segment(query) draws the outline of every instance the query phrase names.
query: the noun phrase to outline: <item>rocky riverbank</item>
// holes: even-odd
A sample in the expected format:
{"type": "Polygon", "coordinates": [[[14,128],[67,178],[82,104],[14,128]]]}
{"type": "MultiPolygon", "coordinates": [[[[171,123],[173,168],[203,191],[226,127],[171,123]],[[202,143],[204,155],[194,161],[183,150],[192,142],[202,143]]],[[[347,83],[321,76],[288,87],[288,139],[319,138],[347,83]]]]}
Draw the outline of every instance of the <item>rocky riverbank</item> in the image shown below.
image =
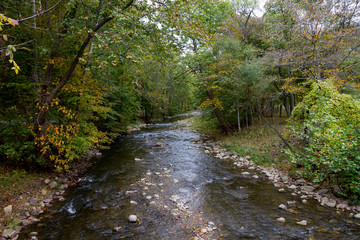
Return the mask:
{"type": "MultiPolygon", "coordinates": [[[[302,204],[309,204],[309,199],[314,199],[319,202],[319,204],[325,207],[332,208],[338,214],[345,214],[352,218],[360,219],[360,206],[351,205],[346,199],[339,197],[340,189],[336,186],[332,186],[331,189],[325,189],[319,184],[311,183],[302,178],[296,179],[290,177],[286,171],[276,168],[267,168],[257,165],[251,161],[251,156],[238,156],[234,153],[225,151],[227,150],[221,148],[221,142],[216,142],[205,135],[202,135],[202,138],[197,141],[202,143],[205,153],[211,154],[222,161],[231,161],[236,169],[238,167],[244,176],[256,178],[267,178],[281,193],[290,192],[292,196],[297,196],[299,201],[288,201],[279,205],[279,208],[288,211],[292,211],[292,207],[302,204]]],[[[297,222],[300,225],[307,225],[307,220],[297,222]]],[[[278,221],[283,222],[287,220],[283,218],[279,218],[278,221]]]]}
{"type": "MultiPolygon", "coordinates": [[[[41,215],[47,211],[55,201],[65,201],[64,195],[67,188],[74,186],[80,181],[79,177],[94,163],[93,159],[101,157],[101,153],[95,149],[92,153],[82,158],[71,163],[70,170],[67,172],[55,172],[47,174],[47,177],[34,180],[33,186],[22,189],[18,192],[15,192],[0,210],[0,240],[4,240],[8,239],[15,240],[18,238],[20,232],[25,226],[39,222],[41,219],[41,215]]],[[[138,125],[128,130],[127,134],[140,129],[151,124],[138,124],[138,125]]],[[[31,239],[37,240],[37,233],[35,232],[30,234],[31,239]]]]}
{"type": "MultiPolygon", "coordinates": [[[[49,209],[55,201],[65,201],[64,195],[66,189],[77,184],[79,181],[79,177],[93,164],[94,160],[91,160],[101,156],[101,152],[93,152],[93,153],[85,157],[87,160],[74,161],[71,166],[70,171],[63,173],[55,172],[48,174],[46,178],[35,179],[34,186],[23,189],[19,192],[15,193],[8,202],[7,206],[4,206],[0,215],[0,226],[1,240],[9,239],[14,240],[18,238],[20,232],[25,226],[39,222],[42,218],[41,215],[49,209]]],[[[37,232],[30,233],[32,239],[36,240],[37,232]]]]}

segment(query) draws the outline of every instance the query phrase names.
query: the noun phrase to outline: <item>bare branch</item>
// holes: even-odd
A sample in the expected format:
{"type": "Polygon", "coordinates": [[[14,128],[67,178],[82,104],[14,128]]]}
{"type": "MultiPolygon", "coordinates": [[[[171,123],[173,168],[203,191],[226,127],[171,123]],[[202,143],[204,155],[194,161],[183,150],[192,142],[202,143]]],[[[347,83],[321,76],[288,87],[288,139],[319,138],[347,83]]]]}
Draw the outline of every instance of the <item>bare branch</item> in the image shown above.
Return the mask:
{"type": "MultiPolygon", "coordinates": [[[[26,18],[20,19],[16,21],[21,22],[31,19],[32,19],[36,17],[44,14],[50,11],[59,5],[63,0],[59,0],[59,2],[58,2],[53,6],[48,9],[45,10],[39,13],[26,18]]],[[[6,25],[10,25],[9,23],[5,23],[7,24],[3,24],[6,25]]]]}

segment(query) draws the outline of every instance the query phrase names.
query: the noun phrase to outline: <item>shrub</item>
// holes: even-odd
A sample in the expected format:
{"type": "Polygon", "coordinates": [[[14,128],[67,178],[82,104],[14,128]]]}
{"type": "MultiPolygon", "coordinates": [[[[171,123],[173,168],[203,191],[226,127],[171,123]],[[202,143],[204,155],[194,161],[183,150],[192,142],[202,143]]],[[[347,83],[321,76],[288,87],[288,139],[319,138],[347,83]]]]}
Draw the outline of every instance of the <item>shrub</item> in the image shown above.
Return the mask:
{"type": "Polygon", "coordinates": [[[349,197],[352,201],[360,202],[360,146],[359,148],[360,138],[359,130],[360,124],[360,104],[349,95],[340,93],[331,80],[313,83],[310,91],[300,104],[295,108],[289,123],[291,135],[297,142],[297,147],[294,153],[289,153],[294,164],[302,166],[304,170],[305,175],[315,182],[321,182],[326,181],[333,184],[337,184],[342,190],[343,195],[349,197]]]}

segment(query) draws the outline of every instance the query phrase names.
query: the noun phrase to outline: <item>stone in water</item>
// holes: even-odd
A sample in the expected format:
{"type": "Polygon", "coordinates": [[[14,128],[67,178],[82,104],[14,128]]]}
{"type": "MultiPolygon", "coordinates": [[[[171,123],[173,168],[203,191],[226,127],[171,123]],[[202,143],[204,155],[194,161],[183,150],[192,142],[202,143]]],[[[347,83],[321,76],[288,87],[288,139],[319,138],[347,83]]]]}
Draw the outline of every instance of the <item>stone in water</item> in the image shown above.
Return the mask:
{"type": "Polygon", "coordinates": [[[129,222],[134,223],[138,222],[137,221],[137,216],[135,215],[130,215],[128,218],[129,222]]]}

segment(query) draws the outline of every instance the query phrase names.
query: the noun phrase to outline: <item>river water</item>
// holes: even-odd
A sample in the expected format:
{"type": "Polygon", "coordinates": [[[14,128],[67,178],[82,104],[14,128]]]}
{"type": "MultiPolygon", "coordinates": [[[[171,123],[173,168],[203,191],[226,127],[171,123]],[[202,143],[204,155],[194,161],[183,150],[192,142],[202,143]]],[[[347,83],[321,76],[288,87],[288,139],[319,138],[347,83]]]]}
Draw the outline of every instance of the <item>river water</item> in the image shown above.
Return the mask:
{"type": "Polygon", "coordinates": [[[66,201],[55,203],[50,212],[43,216],[40,225],[34,224],[23,230],[20,239],[29,239],[29,232],[39,232],[38,239],[62,239],[66,240],[95,239],[263,239],[360,239],[359,222],[331,209],[320,206],[317,202],[310,200],[304,205],[298,196],[292,196],[291,192],[281,193],[260,173],[253,170],[235,168],[231,161],[222,161],[205,152],[201,144],[197,142],[199,135],[189,130],[183,122],[181,117],[168,122],[155,124],[135,132],[113,144],[111,149],[103,153],[103,157],[90,169],[82,182],[65,195],[66,201]],[[289,211],[278,209],[279,205],[288,201],[297,201],[296,206],[289,211]],[[258,179],[241,174],[244,170],[259,175],[258,179]],[[129,215],[136,215],[138,219],[136,223],[130,223],[128,219],[129,215]],[[308,226],[302,226],[295,223],[302,220],[308,220],[308,226]],[[280,217],[284,217],[286,222],[282,223],[275,221],[280,217]]]}

